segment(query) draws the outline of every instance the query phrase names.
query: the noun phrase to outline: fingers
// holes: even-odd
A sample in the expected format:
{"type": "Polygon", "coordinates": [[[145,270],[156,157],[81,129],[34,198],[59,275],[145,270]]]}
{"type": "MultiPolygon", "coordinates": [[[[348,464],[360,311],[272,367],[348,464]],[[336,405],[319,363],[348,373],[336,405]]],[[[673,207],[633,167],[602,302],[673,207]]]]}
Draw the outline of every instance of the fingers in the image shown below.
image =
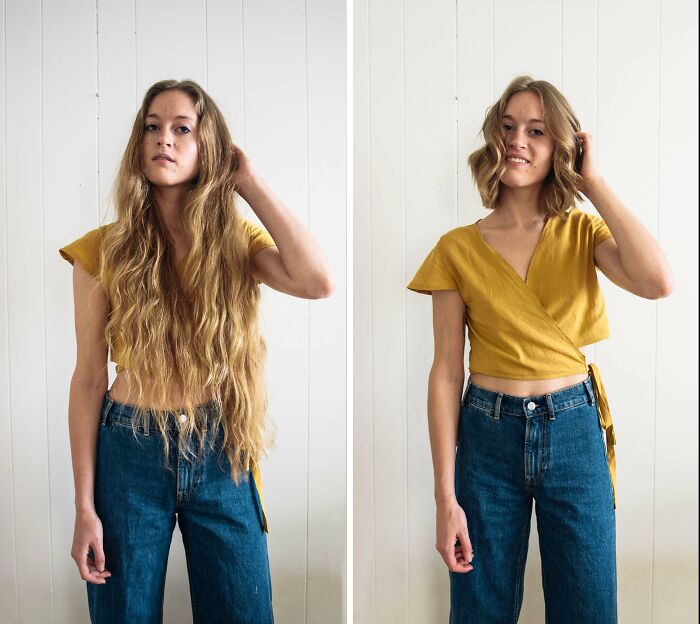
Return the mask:
{"type": "MultiPolygon", "coordinates": [[[[455,544],[454,540],[453,542],[438,546],[437,549],[444,561],[450,571],[458,573],[466,573],[474,568],[470,563],[473,557],[470,546],[467,554],[458,540],[455,544]]],[[[468,539],[464,541],[468,544],[468,539]]]]}
{"type": "Polygon", "coordinates": [[[444,561],[450,571],[458,571],[459,565],[456,558],[454,544],[448,544],[438,545],[437,549],[444,561]]]}
{"type": "MultiPolygon", "coordinates": [[[[95,566],[99,572],[104,572],[105,560],[104,552],[100,542],[96,542],[93,549],[94,555],[94,562],[95,566]]],[[[90,555],[88,552],[88,558],[90,555]]]]}
{"type": "Polygon", "coordinates": [[[455,554],[456,568],[451,571],[464,573],[473,569],[471,563],[473,556],[470,542],[466,533],[461,530],[458,533],[458,538],[456,543],[453,548],[455,554]]]}
{"type": "Polygon", "coordinates": [[[73,557],[77,565],[81,579],[94,584],[106,584],[106,579],[111,577],[111,572],[105,568],[105,559],[101,544],[96,544],[95,548],[99,559],[99,564],[90,546],[86,552],[84,548],[78,557],[73,557]]]}
{"type": "Polygon", "coordinates": [[[458,532],[458,545],[456,549],[458,548],[461,556],[465,564],[471,563],[473,556],[473,549],[469,538],[468,533],[464,528],[458,532]]]}

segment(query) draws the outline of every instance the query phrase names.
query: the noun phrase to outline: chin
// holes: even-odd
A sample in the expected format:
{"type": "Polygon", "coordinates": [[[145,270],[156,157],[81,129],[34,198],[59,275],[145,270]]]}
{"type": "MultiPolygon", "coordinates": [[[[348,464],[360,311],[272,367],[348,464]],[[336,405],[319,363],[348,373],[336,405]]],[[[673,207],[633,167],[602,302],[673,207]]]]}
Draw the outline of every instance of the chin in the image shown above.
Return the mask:
{"type": "Polygon", "coordinates": [[[543,182],[543,179],[533,179],[529,176],[511,176],[505,175],[501,177],[500,182],[506,186],[512,188],[523,188],[532,186],[540,184],[543,182]]]}

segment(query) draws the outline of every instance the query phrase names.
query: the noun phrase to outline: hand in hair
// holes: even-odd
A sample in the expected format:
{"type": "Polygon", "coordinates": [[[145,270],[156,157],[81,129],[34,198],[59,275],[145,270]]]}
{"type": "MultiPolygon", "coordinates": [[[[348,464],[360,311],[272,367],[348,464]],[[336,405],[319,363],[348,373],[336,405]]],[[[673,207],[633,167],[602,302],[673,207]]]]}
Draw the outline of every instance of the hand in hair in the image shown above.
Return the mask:
{"type": "Polygon", "coordinates": [[[242,150],[240,147],[232,143],[231,148],[232,155],[236,164],[236,169],[233,177],[236,187],[241,187],[257,174],[253,169],[250,160],[242,150]]]}
{"type": "Polygon", "coordinates": [[[582,163],[580,173],[583,179],[584,193],[586,187],[601,176],[594,161],[592,134],[581,131],[575,133],[579,140],[582,151],[582,163]]]}

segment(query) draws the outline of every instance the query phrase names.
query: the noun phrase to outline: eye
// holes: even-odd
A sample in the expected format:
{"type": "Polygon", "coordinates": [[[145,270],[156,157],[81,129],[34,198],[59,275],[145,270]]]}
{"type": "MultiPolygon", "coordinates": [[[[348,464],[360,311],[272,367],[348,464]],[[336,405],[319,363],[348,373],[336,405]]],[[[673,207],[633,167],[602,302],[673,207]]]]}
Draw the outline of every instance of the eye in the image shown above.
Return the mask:
{"type": "MultiPolygon", "coordinates": [[[[539,128],[535,128],[530,131],[536,133],[536,136],[544,136],[544,132],[540,129],[539,128]]],[[[503,124],[503,127],[507,132],[513,129],[512,125],[507,124],[503,124]]]]}
{"type": "MultiPolygon", "coordinates": [[[[147,131],[151,131],[148,129],[152,127],[157,127],[157,124],[149,124],[145,126],[145,130],[147,131]]],[[[183,134],[187,133],[191,133],[190,129],[186,126],[181,126],[177,129],[184,129],[188,132],[183,132],[183,134]]]]}

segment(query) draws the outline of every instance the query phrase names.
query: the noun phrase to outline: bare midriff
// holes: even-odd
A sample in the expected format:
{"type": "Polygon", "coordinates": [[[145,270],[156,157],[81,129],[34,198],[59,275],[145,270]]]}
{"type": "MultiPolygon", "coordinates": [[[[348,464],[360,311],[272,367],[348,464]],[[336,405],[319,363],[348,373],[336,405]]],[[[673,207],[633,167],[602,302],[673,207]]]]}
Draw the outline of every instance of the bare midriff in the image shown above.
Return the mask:
{"type": "Polygon", "coordinates": [[[575,385],[587,379],[589,373],[580,373],[558,378],[539,380],[520,380],[497,377],[476,373],[470,373],[470,380],[474,384],[495,392],[499,392],[510,395],[520,397],[536,396],[558,391],[564,388],[575,385]]]}
{"type": "MultiPolygon", "coordinates": [[[[177,410],[182,406],[183,398],[182,390],[179,384],[174,383],[170,391],[167,395],[165,405],[160,405],[160,399],[152,389],[154,385],[147,379],[143,381],[143,394],[141,406],[145,408],[177,410]]],[[[136,381],[132,379],[130,392],[129,385],[129,370],[120,370],[108,392],[108,396],[114,401],[131,405],[138,405],[138,387],[136,381]]],[[[208,390],[195,397],[195,404],[200,405],[211,400],[211,395],[208,390]]]]}

